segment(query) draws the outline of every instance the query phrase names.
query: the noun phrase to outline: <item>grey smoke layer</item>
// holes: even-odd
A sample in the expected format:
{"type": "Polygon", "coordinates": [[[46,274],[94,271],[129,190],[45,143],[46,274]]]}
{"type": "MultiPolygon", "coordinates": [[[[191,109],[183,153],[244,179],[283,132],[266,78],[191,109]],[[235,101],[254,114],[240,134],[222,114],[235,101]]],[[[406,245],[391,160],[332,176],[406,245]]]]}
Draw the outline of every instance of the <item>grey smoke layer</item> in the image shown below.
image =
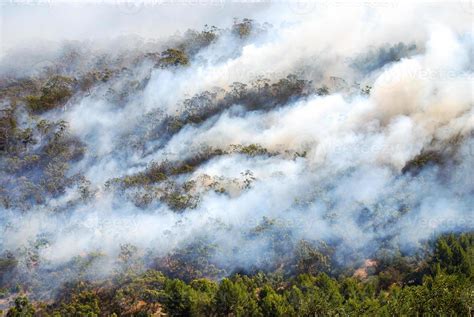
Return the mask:
{"type": "MultiPolygon", "coordinates": [[[[48,120],[67,120],[72,135],[84,143],[85,155],[70,167],[69,174],[83,174],[92,193],[81,201],[81,188],[70,186],[63,193],[25,210],[2,207],[0,249],[12,253],[19,259],[27,257],[30,247],[38,253],[40,266],[50,268],[66,264],[76,257],[97,253],[104,254],[99,266],[105,272],[111,269],[122,245],[133,245],[152,259],[201,240],[212,245],[211,261],[227,268],[266,268],[283,255],[289,255],[297,240],[324,241],[335,248],[335,258],[340,264],[373,256],[381,249],[415,251],[426,241],[441,233],[474,230],[474,174],[474,112],[472,90],[472,16],[456,4],[436,5],[386,3],[369,5],[319,5],[303,13],[286,4],[265,7],[258,12],[259,22],[271,21],[273,27],[244,41],[225,31],[215,42],[193,55],[188,67],[156,68],[148,61],[128,67],[129,71],[72,97],[64,108],[43,114],[48,120]],[[274,83],[290,74],[312,81],[310,94],[285,100],[283,104],[271,105],[263,101],[251,109],[244,102],[221,106],[222,90],[231,91],[237,81],[249,85],[257,79],[265,78],[274,83]],[[212,155],[189,171],[146,186],[117,189],[110,181],[145,171],[154,163],[178,164],[217,149],[224,153],[212,155]],[[215,93],[213,103],[221,105],[198,123],[187,123],[172,133],[164,129],[166,117],[184,114],[187,99],[207,91],[215,93]],[[170,200],[159,199],[167,186],[191,186],[183,208],[175,208],[170,200]],[[428,152],[440,158],[417,165],[428,152]],[[315,89],[327,86],[330,94],[315,93],[315,89]],[[256,153],[237,149],[254,145],[256,153]],[[147,195],[153,198],[144,204],[140,203],[147,195]],[[114,98],[125,90],[127,97],[114,98]]],[[[114,51],[115,42],[89,42],[86,46],[98,54],[136,55],[155,49],[164,51],[173,40],[148,40],[149,32],[142,38],[114,51]]],[[[6,54],[1,66],[5,74],[30,71],[12,63],[12,55],[6,54]]],[[[71,74],[93,67],[97,61],[85,56],[80,63],[71,66],[71,74]]],[[[37,54],[56,62],[55,53],[38,49],[37,54]]],[[[138,12],[127,23],[136,26],[144,12],[138,12]]],[[[199,113],[209,108],[205,102],[192,109],[199,113]]],[[[202,25],[215,18],[203,13],[202,25]]],[[[80,9],[92,15],[95,8],[80,9]]],[[[63,35],[75,41],[75,33],[63,35]]],[[[97,21],[98,30],[106,27],[97,21]]],[[[232,24],[229,12],[226,23],[232,24]]],[[[166,36],[156,31],[155,37],[166,36]]]]}

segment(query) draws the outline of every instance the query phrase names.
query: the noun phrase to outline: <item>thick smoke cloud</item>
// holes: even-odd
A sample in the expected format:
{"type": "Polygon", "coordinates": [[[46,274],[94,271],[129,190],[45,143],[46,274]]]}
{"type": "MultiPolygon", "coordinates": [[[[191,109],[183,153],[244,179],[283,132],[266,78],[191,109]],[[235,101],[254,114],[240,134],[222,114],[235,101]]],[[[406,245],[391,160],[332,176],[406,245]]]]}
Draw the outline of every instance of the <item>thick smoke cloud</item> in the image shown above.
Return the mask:
{"type": "MultiPolygon", "coordinates": [[[[0,247],[21,257],[23,251],[40,239],[48,240],[38,251],[45,267],[65,264],[75,257],[97,252],[105,254],[100,271],[112,270],[121,246],[131,244],[152,259],[199,240],[216,246],[210,260],[231,269],[267,268],[283,252],[290,252],[298,240],[324,241],[334,246],[336,259],[341,265],[371,257],[381,248],[415,253],[423,243],[441,232],[472,230],[474,226],[472,211],[474,204],[473,185],[474,113],[472,93],[472,17],[455,4],[404,4],[387,2],[361,6],[348,4],[318,6],[304,14],[297,14],[288,3],[265,7],[253,16],[272,22],[273,27],[243,43],[230,34],[224,34],[194,56],[187,67],[172,69],[155,68],[147,62],[134,66],[130,73],[94,87],[90,93],[74,95],[62,110],[49,113],[44,117],[67,120],[71,130],[86,146],[85,156],[71,167],[73,172],[82,172],[95,191],[91,200],[71,205],[79,196],[77,188],[68,188],[65,193],[25,212],[3,208],[0,223],[3,231],[0,247]],[[229,90],[234,82],[249,83],[261,75],[275,82],[292,73],[311,81],[314,87],[328,86],[331,94],[312,94],[270,109],[250,111],[241,103],[222,109],[199,124],[188,124],[172,135],[159,128],[167,116],[184,113],[184,99],[218,87],[229,90]],[[247,146],[257,144],[268,151],[263,155],[248,155],[236,151],[211,157],[191,172],[174,177],[177,184],[195,181],[193,192],[198,199],[194,207],[177,213],[167,204],[155,200],[145,208],[137,207],[130,198],[132,191],[115,191],[106,186],[107,181],[144,171],[153,162],[178,162],[191,159],[207,149],[229,150],[234,145],[247,146]],[[409,168],[412,161],[430,150],[445,156],[442,164],[428,164],[416,171],[409,168]],[[127,90],[132,79],[145,83],[119,104],[107,92],[127,90]],[[134,136],[144,142],[142,150],[134,150],[130,145],[134,136]],[[362,93],[360,87],[371,86],[370,94],[362,93]],[[214,182],[223,191],[209,190],[214,182]],[[155,127],[159,131],[155,137],[148,137],[155,127]],[[286,237],[289,245],[276,243],[286,237]]],[[[106,27],[101,8],[92,22],[100,31],[106,27]]],[[[153,43],[154,47],[165,48],[169,40],[153,43]]],[[[10,59],[6,56],[2,65],[11,72],[10,59]]],[[[110,51],[109,42],[100,44],[100,50],[110,51]]],[[[203,13],[202,25],[214,16],[203,13]]],[[[93,16],[93,6],[80,9],[93,16]]],[[[63,37],[75,40],[76,33],[66,33],[63,37]]],[[[138,54],[140,48],[127,49],[138,54]]],[[[140,12],[132,19],[140,21],[140,12]]]]}

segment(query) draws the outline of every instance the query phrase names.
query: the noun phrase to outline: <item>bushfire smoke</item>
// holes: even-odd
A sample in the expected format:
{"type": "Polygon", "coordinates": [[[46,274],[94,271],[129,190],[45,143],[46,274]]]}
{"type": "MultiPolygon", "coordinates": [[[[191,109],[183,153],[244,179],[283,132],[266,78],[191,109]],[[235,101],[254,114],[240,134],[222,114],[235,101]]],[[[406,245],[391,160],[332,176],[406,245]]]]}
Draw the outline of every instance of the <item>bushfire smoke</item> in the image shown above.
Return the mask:
{"type": "Polygon", "coordinates": [[[24,8],[5,7],[11,13],[3,27],[5,41],[0,68],[3,79],[2,109],[15,118],[16,129],[30,132],[30,138],[13,150],[5,144],[1,159],[1,252],[17,258],[23,278],[40,275],[43,283],[68,280],[69,274],[56,275],[66,267],[76,272],[79,259],[90,258],[85,274],[101,276],[115,270],[123,248],[132,248],[146,266],[180,250],[191,249],[191,257],[204,257],[222,270],[217,277],[239,270],[267,269],[291,258],[301,240],[333,249],[332,258],[342,266],[373,257],[381,252],[416,252],[420,246],[441,233],[473,230],[474,182],[474,112],[472,91],[473,59],[472,15],[461,3],[438,4],[378,1],[364,4],[317,2],[302,9],[292,2],[249,6],[236,12],[232,4],[198,4],[198,15],[187,23],[189,16],[180,6],[161,4],[148,5],[124,12],[118,5],[110,13],[101,5],[83,5],[64,32],[49,25],[43,35],[33,26],[51,12],[57,15],[47,23],[69,24],[61,17],[66,5],[24,8]],[[59,104],[44,111],[38,106],[46,99],[45,78],[58,74],[63,78],[71,78],[69,95],[59,104]],[[40,88],[36,98],[14,100],[6,89],[24,78],[38,80],[40,88]],[[31,17],[17,32],[14,16],[31,17]],[[164,19],[169,10],[175,14],[179,23],[164,19]],[[90,19],[86,27],[79,23],[81,15],[90,19]],[[30,38],[43,39],[43,45],[29,43],[30,38]],[[41,153],[57,153],[48,158],[41,153]]]}

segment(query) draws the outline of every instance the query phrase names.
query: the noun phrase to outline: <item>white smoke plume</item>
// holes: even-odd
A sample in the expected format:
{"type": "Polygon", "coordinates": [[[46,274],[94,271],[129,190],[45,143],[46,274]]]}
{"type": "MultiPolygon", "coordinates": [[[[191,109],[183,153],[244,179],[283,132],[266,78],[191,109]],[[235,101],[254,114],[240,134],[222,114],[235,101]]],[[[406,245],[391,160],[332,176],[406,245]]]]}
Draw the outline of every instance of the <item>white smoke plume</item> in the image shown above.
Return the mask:
{"type": "MultiPolygon", "coordinates": [[[[382,248],[413,252],[429,239],[443,232],[474,230],[474,164],[474,113],[472,89],[473,61],[472,16],[461,3],[424,3],[376,1],[362,5],[351,2],[310,4],[305,11],[291,3],[240,6],[232,5],[219,8],[207,5],[199,7],[199,17],[187,22],[190,15],[179,7],[149,6],[158,17],[173,13],[178,18],[160,20],[143,8],[129,16],[94,5],[82,6],[73,16],[66,4],[44,8],[7,7],[2,34],[9,53],[2,51],[1,71],[6,76],[30,71],[15,62],[15,47],[28,47],[28,38],[46,38],[54,49],[33,48],[29,54],[21,50],[21,60],[48,57],[53,64],[64,48],[62,40],[79,41],[96,54],[137,56],[141,53],[169,48],[174,31],[216,24],[220,27],[231,25],[233,16],[250,17],[261,23],[270,22],[273,26],[243,41],[228,32],[192,56],[188,66],[164,69],[145,61],[128,68],[130,72],[93,87],[90,92],[75,94],[62,109],[41,115],[48,120],[67,120],[71,134],[85,143],[85,156],[70,166],[70,174],[82,173],[94,192],[88,200],[77,202],[81,193],[76,186],[70,187],[61,195],[23,211],[2,207],[0,248],[20,258],[42,238],[47,242],[36,248],[43,267],[55,267],[95,252],[105,255],[107,265],[95,265],[105,272],[113,268],[114,259],[123,245],[134,245],[150,258],[159,257],[201,240],[215,247],[210,260],[230,270],[268,267],[299,240],[324,241],[335,247],[335,258],[340,264],[373,256],[382,248]],[[311,88],[327,87],[329,94],[310,93],[301,98],[290,98],[277,107],[260,104],[256,110],[238,103],[215,110],[201,122],[185,124],[174,134],[161,128],[168,116],[178,116],[186,111],[184,100],[207,91],[216,91],[216,100],[222,101],[222,90],[231,91],[235,82],[247,84],[264,77],[273,83],[290,74],[310,81],[311,88]],[[180,163],[216,148],[225,152],[205,160],[188,172],[170,177],[175,185],[151,184],[144,188],[117,190],[109,184],[112,179],[135,175],[160,162],[180,163]],[[188,195],[197,201],[177,211],[166,201],[154,199],[143,208],[133,199],[143,194],[162,193],[166,186],[182,186],[193,184],[188,195]],[[32,21],[44,21],[47,12],[56,13],[45,29],[50,33],[39,34],[32,21]],[[418,167],[412,165],[426,153],[437,153],[441,158],[418,167]],[[143,84],[119,102],[113,96],[130,89],[133,80],[143,84]],[[60,15],[65,12],[72,17],[71,26],[63,30],[53,28],[54,23],[69,25],[60,15]],[[256,155],[233,149],[256,145],[263,152],[256,155]],[[125,40],[127,30],[142,37],[125,40]],[[19,27],[17,17],[33,20],[19,27]],[[81,25],[78,17],[88,17],[88,25],[81,25]],[[86,41],[92,28],[96,38],[86,41]],[[370,86],[370,94],[361,90],[370,86]]],[[[96,60],[83,55],[82,64],[75,65],[71,72],[86,71],[96,60]]]]}

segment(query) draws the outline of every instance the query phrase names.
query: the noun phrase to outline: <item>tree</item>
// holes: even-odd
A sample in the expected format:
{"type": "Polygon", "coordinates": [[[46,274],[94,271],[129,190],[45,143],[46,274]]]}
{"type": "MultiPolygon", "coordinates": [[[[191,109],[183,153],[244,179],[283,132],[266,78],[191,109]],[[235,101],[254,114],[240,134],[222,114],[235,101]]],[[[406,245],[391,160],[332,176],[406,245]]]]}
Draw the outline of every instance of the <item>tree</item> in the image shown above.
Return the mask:
{"type": "Polygon", "coordinates": [[[218,314],[225,316],[231,315],[238,316],[256,316],[258,312],[258,308],[255,300],[247,290],[244,284],[240,281],[233,282],[229,279],[226,278],[222,280],[216,295],[216,309],[218,314]]]}
{"type": "Polygon", "coordinates": [[[70,303],[62,303],[60,311],[61,315],[70,316],[85,316],[92,317],[99,316],[101,312],[100,306],[99,305],[100,301],[98,297],[94,292],[90,291],[83,291],[78,294],[73,294],[70,303]]]}
{"type": "Polygon", "coordinates": [[[27,317],[34,316],[35,312],[35,310],[32,305],[33,304],[30,304],[27,297],[25,296],[20,296],[15,299],[15,306],[9,309],[6,316],[9,317],[27,317]]]}
{"type": "Polygon", "coordinates": [[[260,291],[259,298],[260,296],[259,305],[263,316],[287,316],[290,311],[289,306],[284,297],[276,293],[273,288],[267,285],[260,291]]]}
{"type": "Polygon", "coordinates": [[[191,315],[196,316],[210,316],[213,314],[215,305],[214,300],[218,289],[218,285],[214,282],[203,278],[194,280],[190,284],[191,288],[190,291],[191,311],[191,315]]]}
{"type": "Polygon", "coordinates": [[[189,59],[185,52],[179,49],[170,48],[161,53],[161,57],[159,61],[160,65],[165,66],[163,67],[170,66],[189,65],[189,59]]]}
{"type": "Polygon", "coordinates": [[[164,290],[165,294],[163,300],[167,313],[171,316],[189,316],[191,312],[190,287],[182,281],[178,279],[166,280],[164,290]]]}
{"type": "Polygon", "coordinates": [[[240,38],[243,38],[247,37],[251,34],[253,27],[253,20],[246,18],[245,18],[241,21],[237,20],[239,19],[234,19],[234,23],[232,27],[232,32],[240,38]]]}
{"type": "Polygon", "coordinates": [[[75,83],[75,79],[68,77],[58,75],[53,77],[48,80],[42,88],[40,96],[30,96],[26,97],[26,101],[29,108],[34,112],[41,113],[52,109],[64,103],[72,96],[73,92],[73,84],[75,83]]]}

